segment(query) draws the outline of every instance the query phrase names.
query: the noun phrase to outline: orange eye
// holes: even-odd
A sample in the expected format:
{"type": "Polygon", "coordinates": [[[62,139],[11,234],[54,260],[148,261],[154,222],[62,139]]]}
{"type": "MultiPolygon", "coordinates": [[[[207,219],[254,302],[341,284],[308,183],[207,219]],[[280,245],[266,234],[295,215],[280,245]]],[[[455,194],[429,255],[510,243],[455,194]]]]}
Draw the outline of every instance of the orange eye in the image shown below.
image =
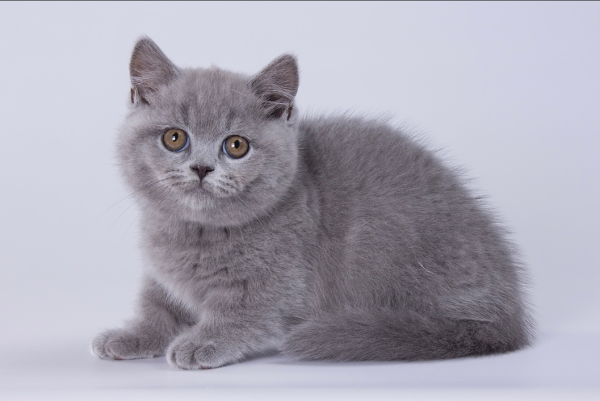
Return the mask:
{"type": "Polygon", "coordinates": [[[171,151],[176,152],[181,151],[186,148],[189,142],[188,135],[183,131],[179,129],[170,129],[163,134],[163,143],[166,148],[171,151]]]}
{"type": "Polygon", "coordinates": [[[230,158],[238,159],[246,155],[249,149],[249,142],[244,138],[240,136],[235,135],[226,139],[223,143],[223,150],[230,158]]]}

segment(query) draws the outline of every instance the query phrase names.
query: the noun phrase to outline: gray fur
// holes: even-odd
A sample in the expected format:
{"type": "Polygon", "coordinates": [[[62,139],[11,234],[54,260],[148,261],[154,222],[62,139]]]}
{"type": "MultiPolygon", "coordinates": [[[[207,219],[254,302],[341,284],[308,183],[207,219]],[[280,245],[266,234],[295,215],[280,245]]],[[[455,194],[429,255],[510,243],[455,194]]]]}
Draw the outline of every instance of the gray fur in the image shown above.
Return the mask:
{"type": "Polygon", "coordinates": [[[531,326],[523,291],[523,273],[503,230],[482,203],[467,190],[457,173],[407,135],[379,122],[347,117],[300,119],[292,103],[298,87],[298,72],[294,56],[283,55],[252,78],[214,68],[206,69],[181,69],[172,64],[149,38],[140,39],[130,61],[133,88],[131,110],[119,134],[118,155],[125,179],[141,198],[141,223],[146,269],[136,317],[123,328],[101,333],[93,342],[92,351],[101,358],[128,359],[166,355],[170,363],[182,369],[215,368],[275,349],[297,359],[366,360],[419,360],[491,354],[517,350],[531,343],[531,326]],[[190,146],[179,153],[169,152],[160,141],[164,132],[171,128],[183,129],[190,137],[190,146]],[[227,157],[222,150],[223,139],[235,134],[249,139],[250,152],[240,160],[227,157]],[[199,165],[213,168],[202,181],[191,167],[199,165]]]}

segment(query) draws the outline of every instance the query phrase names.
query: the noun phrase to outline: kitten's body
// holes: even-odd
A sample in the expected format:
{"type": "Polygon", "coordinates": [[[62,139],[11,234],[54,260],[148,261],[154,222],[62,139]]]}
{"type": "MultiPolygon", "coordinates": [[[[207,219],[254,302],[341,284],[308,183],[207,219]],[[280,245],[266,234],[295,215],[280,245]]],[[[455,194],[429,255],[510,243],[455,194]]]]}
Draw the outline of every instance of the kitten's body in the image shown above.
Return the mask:
{"type": "Polygon", "coordinates": [[[467,192],[457,175],[409,137],[380,123],[341,117],[299,121],[290,107],[298,85],[293,58],[280,58],[252,79],[219,70],[179,70],[146,38],[134,50],[132,69],[136,103],[124,127],[119,149],[125,176],[142,197],[142,222],[147,268],[138,317],[124,329],[105,332],[94,341],[93,352],[104,358],[127,359],[167,354],[170,362],[181,368],[218,367],[273,348],[302,359],[373,360],[410,360],[454,357],[512,351],[528,344],[530,335],[519,269],[503,234],[481,203],[467,192]],[[190,137],[190,148],[180,154],[167,152],[157,139],[169,126],[184,129],[190,137]],[[245,157],[231,161],[219,149],[224,137],[238,133],[248,138],[252,148],[245,157]],[[200,162],[213,168],[207,176],[199,179],[188,168],[200,162]]]}

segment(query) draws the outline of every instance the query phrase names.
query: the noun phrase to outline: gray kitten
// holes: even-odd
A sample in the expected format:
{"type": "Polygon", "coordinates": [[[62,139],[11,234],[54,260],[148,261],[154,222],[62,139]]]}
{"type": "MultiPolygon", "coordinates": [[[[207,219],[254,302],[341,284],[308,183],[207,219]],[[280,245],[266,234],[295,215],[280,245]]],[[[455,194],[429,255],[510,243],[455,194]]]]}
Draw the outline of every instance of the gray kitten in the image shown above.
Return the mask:
{"type": "Polygon", "coordinates": [[[166,355],[170,363],[182,369],[215,368],[276,349],[296,359],[363,360],[421,360],[502,353],[519,349],[531,343],[531,324],[525,304],[521,269],[502,229],[477,198],[468,192],[457,173],[405,134],[379,122],[347,117],[300,118],[292,104],[299,84],[296,58],[285,54],[251,77],[214,68],[185,70],[174,65],[149,38],[142,38],[135,46],[130,63],[132,107],[120,132],[118,154],[123,175],[141,199],[141,227],[146,266],[137,315],[122,328],[103,332],[92,343],[93,354],[105,359],[133,359],[166,355]]]}

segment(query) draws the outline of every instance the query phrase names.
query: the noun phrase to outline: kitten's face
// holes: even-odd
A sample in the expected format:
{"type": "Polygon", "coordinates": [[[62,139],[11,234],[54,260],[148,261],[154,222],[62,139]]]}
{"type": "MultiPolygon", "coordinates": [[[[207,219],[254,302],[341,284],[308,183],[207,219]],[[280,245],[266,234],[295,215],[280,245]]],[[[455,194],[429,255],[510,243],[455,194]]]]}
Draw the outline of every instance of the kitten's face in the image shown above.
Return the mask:
{"type": "Polygon", "coordinates": [[[122,169],[127,181],[136,191],[145,210],[165,216],[220,227],[240,225],[264,215],[276,204],[281,201],[292,182],[297,168],[297,134],[294,116],[288,118],[287,112],[274,112],[266,108],[264,100],[253,90],[250,78],[212,68],[207,70],[197,69],[178,70],[175,77],[141,96],[138,91],[130,113],[120,133],[118,144],[118,153],[122,169]]]}

